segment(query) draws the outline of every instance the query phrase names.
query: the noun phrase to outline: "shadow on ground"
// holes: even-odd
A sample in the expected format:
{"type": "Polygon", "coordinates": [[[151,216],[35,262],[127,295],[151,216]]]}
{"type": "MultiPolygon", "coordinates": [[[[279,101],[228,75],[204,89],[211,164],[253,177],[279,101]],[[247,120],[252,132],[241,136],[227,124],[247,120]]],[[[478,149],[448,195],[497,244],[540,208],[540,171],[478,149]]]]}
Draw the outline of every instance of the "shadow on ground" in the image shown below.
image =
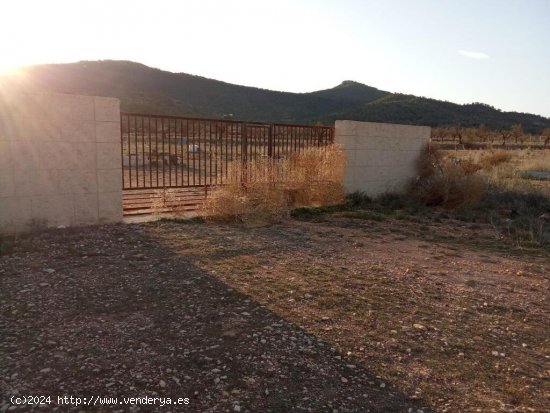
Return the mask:
{"type": "MultiPolygon", "coordinates": [[[[161,244],[138,225],[113,225],[103,227],[44,232],[21,240],[11,254],[0,257],[0,377],[3,402],[1,412],[9,406],[5,401],[11,395],[49,395],[53,397],[52,412],[59,396],[141,397],[152,396],[190,399],[189,406],[137,406],[129,410],[127,406],[117,406],[119,411],[284,412],[387,412],[430,411],[421,400],[413,399],[392,384],[372,374],[363,362],[337,352],[331,345],[308,333],[195,266],[189,258],[161,244]]],[[[117,411],[111,406],[62,406],[58,411],[117,411]]],[[[19,411],[32,411],[31,406],[23,406],[19,411]]]]}

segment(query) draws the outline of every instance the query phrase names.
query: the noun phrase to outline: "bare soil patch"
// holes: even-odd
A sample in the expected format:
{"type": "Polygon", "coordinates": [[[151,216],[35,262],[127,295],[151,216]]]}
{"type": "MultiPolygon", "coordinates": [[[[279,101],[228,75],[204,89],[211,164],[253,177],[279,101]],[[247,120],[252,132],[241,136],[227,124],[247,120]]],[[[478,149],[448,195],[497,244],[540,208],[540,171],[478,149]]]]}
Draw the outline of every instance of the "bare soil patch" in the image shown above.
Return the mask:
{"type": "MultiPolygon", "coordinates": [[[[339,213],[319,222],[287,221],[264,229],[214,224],[168,222],[49,231],[19,240],[8,255],[0,256],[0,384],[3,397],[13,394],[147,396],[190,397],[190,406],[173,408],[134,407],[131,411],[352,412],[530,412],[545,412],[550,404],[550,294],[550,258],[546,250],[522,254],[502,247],[489,227],[448,220],[444,222],[399,219],[339,213]]],[[[113,407],[94,407],[91,411],[113,411],[113,407]]],[[[81,411],[83,406],[62,411],[81,411]]]]}

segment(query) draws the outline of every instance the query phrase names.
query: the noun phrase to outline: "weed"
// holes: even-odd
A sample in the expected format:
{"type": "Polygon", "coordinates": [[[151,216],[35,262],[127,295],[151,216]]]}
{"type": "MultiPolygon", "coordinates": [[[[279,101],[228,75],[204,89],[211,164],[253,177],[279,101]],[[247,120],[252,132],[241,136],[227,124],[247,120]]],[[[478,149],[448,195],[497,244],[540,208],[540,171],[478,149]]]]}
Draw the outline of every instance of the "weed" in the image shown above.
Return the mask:
{"type": "Polygon", "coordinates": [[[468,174],[456,163],[444,158],[441,152],[428,145],[417,162],[418,179],[412,183],[408,192],[410,196],[428,206],[440,206],[450,209],[469,204],[473,204],[482,199],[486,192],[486,183],[482,176],[475,174],[468,174]]]}
{"type": "Polygon", "coordinates": [[[460,168],[463,170],[466,175],[471,175],[477,172],[483,168],[480,164],[473,161],[469,159],[463,159],[459,164],[460,168]]]}
{"type": "Polygon", "coordinates": [[[550,246],[550,224],[540,218],[543,213],[550,211],[550,199],[540,194],[534,193],[495,192],[490,192],[483,202],[473,208],[473,213],[477,215],[485,215],[487,220],[493,227],[498,234],[509,239],[519,247],[525,246],[525,242],[534,243],[541,247],[546,247],[550,246]]]}
{"type": "Polygon", "coordinates": [[[228,221],[238,221],[249,224],[263,224],[278,221],[282,218],[289,215],[292,208],[297,207],[329,205],[341,204],[344,198],[343,178],[345,161],[344,153],[336,146],[318,148],[310,148],[282,159],[258,158],[244,164],[236,162],[229,165],[227,184],[212,191],[208,196],[201,210],[202,215],[209,219],[228,221]]]}
{"type": "Polygon", "coordinates": [[[550,181],[539,179],[528,171],[546,172],[550,170],[550,158],[548,150],[535,150],[523,149],[519,150],[496,151],[490,150],[460,151],[443,151],[442,154],[450,161],[457,162],[461,167],[470,163],[483,166],[474,174],[484,176],[492,191],[503,191],[521,193],[535,192],[550,196],[550,181]]]}
{"type": "Polygon", "coordinates": [[[512,156],[510,152],[502,150],[498,150],[494,151],[491,151],[480,159],[479,164],[481,168],[487,170],[493,168],[493,167],[511,160],[512,156]]]}

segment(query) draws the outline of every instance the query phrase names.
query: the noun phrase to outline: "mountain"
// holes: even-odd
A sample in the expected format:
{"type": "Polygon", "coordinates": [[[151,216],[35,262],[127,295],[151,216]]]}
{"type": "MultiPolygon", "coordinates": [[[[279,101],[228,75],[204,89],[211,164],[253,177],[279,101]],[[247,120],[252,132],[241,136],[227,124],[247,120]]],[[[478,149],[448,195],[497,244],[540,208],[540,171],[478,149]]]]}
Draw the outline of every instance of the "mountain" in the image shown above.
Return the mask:
{"type": "Polygon", "coordinates": [[[514,124],[522,124],[525,132],[538,133],[550,126],[550,119],[533,114],[514,112],[504,112],[486,104],[480,103],[465,104],[461,105],[449,102],[403,94],[387,94],[381,98],[365,104],[358,105],[353,108],[335,112],[323,116],[318,119],[326,124],[338,119],[349,119],[366,120],[376,122],[386,122],[434,126],[432,127],[459,125],[468,127],[484,124],[493,130],[508,129],[514,124]]]}
{"type": "Polygon", "coordinates": [[[237,85],[193,75],[169,72],[128,61],[84,61],[79,63],[38,65],[28,67],[22,70],[24,76],[0,78],[0,85],[12,85],[32,91],[44,91],[116,97],[121,100],[122,111],[172,115],[181,115],[218,118],[231,113],[235,119],[274,122],[311,123],[331,123],[337,119],[443,126],[458,124],[472,126],[482,123],[494,129],[508,128],[515,123],[521,123],[526,131],[537,132],[550,125],[550,119],[535,115],[513,112],[504,112],[487,105],[478,103],[463,105],[421,97],[387,92],[356,82],[348,80],[333,88],[309,93],[280,92],[237,85]]]}
{"type": "Polygon", "coordinates": [[[371,102],[389,94],[389,92],[383,91],[354,81],[346,80],[339,85],[333,88],[309,93],[310,97],[311,96],[343,102],[346,102],[358,104],[371,102]]]}
{"type": "Polygon", "coordinates": [[[123,61],[93,61],[68,64],[41,65],[28,67],[24,71],[26,87],[35,90],[116,97],[121,99],[122,110],[127,111],[158,114],[215,117],[231,114],[237,119],[277,122],[302,122],[332,112],[341,110],[353,106],[356,102],[340,101],[313,95],[271,91],[257,88],[240,86],[189,74],[167,72],[136,63],[123,61]]]}

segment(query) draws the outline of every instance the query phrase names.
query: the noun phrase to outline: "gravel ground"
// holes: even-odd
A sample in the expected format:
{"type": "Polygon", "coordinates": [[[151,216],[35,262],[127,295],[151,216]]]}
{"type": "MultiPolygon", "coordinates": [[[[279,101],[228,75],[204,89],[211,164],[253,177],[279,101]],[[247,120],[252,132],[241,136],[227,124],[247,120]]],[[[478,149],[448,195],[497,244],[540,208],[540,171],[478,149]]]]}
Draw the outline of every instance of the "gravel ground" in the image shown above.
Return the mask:
{"type": "MultiPolygon", "coordinates": [[[[348,357],[340,357],[334,348],[196,267],[190,259],[162,246],[139,226],[114,225],[95,228],[46,232],[21,241],[12,254],[1,258],[0,270],[1,284],[1,386],[3,395],[39,395],[87,397],[99,396],[156,397],[189,398],[189,406],[167,407],[136,406],[132,411],[198,411],[211,412],[234,411],[248,412],[329,411],[407,411],[409,407],[422,407],[348,357]]],[[[87,411],[82,407],[55,406],[53,402],[48,411],[87,411]]],[[[115,411],[119,408],[95,406],[89,411],[115,411]]],[[[21,406],[18,411],[31,411],[31,406],[21,406]]],[[[128,411],[128,407],[119,407],[120,411],[128,411]]]]}
{"type": "Polygon", "coordinates": [[[309,223],[290,221],[267,228],[246,229],[238,226],[167,222],[47,231],[20,239],[11,252],[0,257],[0,411],[301,412],[477,412],[544,412],[549,406],[549,260],[547,255],[515,256],[490,250],[489,246],[461,244],[474,234],[483,241],[483,230],[458,225],[443,236],[444,226],[432,225],[429,232],[418,223],[372,222],[336,216],[331,222],[309,223]],[[168,406],[58,406],[56,396],[95,397],[153,397],[188,398],[188,405],[168,406]],[[10,396],[52,396],[52,403],[44,407],[10,405],[10,396]]]}

